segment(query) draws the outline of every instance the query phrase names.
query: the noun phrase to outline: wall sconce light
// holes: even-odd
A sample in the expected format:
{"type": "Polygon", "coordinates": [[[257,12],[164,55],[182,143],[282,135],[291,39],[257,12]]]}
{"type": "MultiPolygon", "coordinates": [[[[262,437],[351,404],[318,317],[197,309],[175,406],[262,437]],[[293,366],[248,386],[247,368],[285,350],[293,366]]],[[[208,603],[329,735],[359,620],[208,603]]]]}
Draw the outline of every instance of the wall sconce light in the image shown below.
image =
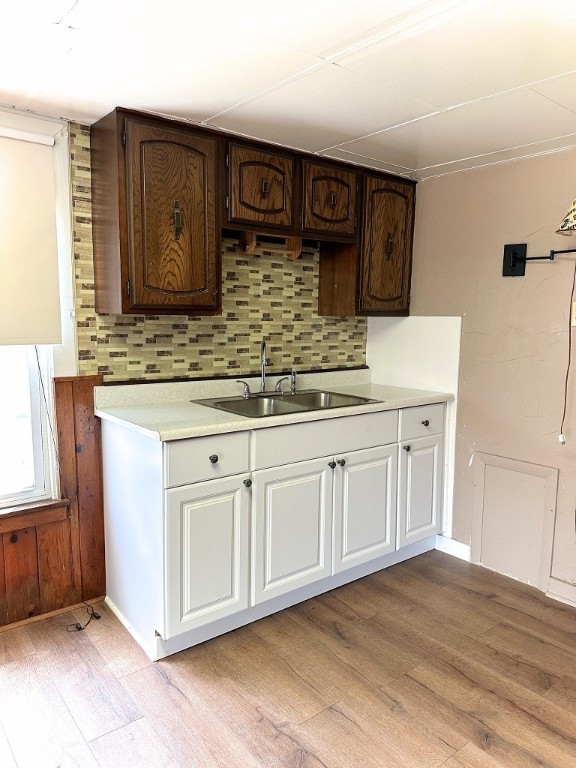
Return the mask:
{"type": "MultiPolygon", "coordinates": [[[[532,257],[527,257],[527,244],[524,243],[520,244],[508,244],[504,246],[503,265],[502,276],[525,276],[526,262],[532,260],[549,260],[553,261],[557,254],[571,253],[576,252],[576,248],[559,250],[551,250],[548,256],[532,257]]],[[[556,233],[564,235],[572,235],[576,233],[576,198],[569,209],[556,233]]]]}

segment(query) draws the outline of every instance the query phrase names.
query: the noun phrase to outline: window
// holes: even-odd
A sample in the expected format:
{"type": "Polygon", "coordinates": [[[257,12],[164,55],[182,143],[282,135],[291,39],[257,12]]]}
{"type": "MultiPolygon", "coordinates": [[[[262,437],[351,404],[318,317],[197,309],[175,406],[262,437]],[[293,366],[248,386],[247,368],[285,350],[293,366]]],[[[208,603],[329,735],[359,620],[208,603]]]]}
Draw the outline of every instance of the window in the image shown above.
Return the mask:
{"type": "Polygon", "coordinates": [[[50,352],[46,349],[42,350],[29,346],[0,346],[0,453],[0,509],[17,504],[50,498],[56,489],[53,468],[53,443],[47,410],[50,406],[50,392],[46,392],[46,383],[51,381],[50,352]]]}
{"type": "Polygon", "coordinates": [[[76,374],[73,310],[74,305],[70,229],[69,151],[66,123],[0,107],[0,292],[0,514],[11,506],[58,496],[55,439],[52,429],[52,381],[55,367],[59,376],[76,374]],[[69,317],[69,322],[62,328],[62,317],[69,317]],[[63,286],[65,301],[60,303],[63,286]]]}

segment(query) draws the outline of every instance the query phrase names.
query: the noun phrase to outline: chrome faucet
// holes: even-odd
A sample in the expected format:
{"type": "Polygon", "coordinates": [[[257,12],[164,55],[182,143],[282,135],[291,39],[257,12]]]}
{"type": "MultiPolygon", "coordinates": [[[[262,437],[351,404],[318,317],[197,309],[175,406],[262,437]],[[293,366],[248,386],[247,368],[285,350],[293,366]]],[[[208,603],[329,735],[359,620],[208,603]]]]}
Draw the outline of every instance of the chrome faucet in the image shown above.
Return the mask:
{"type": "Polygon", "coordinates": [[[261,371],[260,392],[266,392],[266,379],[265,370],[266,366],[269,362],[266,357],[266,343],[264,339],[262,339],[261,344],[260,356],[261,366],[261,371]]]}
{"type": "Polygon", "coordinates": [[[283,393],[282,389],[282,385],[284,381],[290,381],[290,394],[296,394],[296,371],[293,367],[290,376],[285,376],[279,379],[276,383],[275,392],[283,393]]]}

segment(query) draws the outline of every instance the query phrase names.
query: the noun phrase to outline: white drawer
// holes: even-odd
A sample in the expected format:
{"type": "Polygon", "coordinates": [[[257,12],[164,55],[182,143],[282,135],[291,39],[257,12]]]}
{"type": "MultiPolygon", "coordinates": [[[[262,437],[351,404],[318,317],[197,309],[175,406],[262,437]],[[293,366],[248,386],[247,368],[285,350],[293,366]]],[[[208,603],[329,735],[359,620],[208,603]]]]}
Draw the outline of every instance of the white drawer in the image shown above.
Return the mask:
{"type": "Polygon", "coordinates": [[[400,410],[400,441],[441,433],[444,431],[444,404],[440,403],[409,408],[404,408],[400,410]]]}
{"type": "Polygon", "coordinates": [[[249,431],[170,441],[165,444],[164,461],[165,488],[174,487],[249,471],[249,431]]]}
{"type": "Polygon", "coordinates": [[[350,451],[398,442],[398,410],[389,410],[295,424],[261,429],[253,432],[253,469],[257,470],[290,463],[333,455],[346,451],[350,451]]]}

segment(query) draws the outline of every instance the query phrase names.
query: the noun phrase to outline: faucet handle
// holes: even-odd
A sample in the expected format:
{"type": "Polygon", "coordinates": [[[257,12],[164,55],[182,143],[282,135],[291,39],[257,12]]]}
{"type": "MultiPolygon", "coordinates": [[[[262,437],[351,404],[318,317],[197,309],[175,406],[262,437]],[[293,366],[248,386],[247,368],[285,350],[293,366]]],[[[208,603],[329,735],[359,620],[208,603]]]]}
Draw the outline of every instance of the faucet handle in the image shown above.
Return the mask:
{"type": "Polygon", "coordinates": [[[282,393],[282,384],[284,381],[288,381],[290,377],[286,376],[284,376],[278,380],[275,387],[275,391],[281,393],[282,393]]]}
{"type": "Polygon", "coordinates": [[[239,383],[243,385],[243,397],[247,399],[248,398],[250,397],[251,392],[249,384],[246,381],[242,380],[236,380],[236,383],[239,383]]]}

